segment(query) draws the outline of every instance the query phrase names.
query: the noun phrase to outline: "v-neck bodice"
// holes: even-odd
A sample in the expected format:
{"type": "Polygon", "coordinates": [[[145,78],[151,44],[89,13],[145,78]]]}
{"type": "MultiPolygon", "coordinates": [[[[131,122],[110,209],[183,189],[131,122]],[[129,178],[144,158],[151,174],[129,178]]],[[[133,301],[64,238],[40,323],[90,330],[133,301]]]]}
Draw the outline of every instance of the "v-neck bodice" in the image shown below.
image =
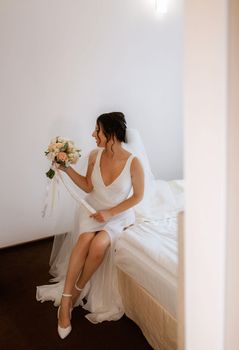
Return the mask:
{"type": "Polygon", "coordinates": [[[111,184],[106,185],[102,175],[101,168],[100,164],[103,152],[103,149],[101,149],[98,153],[97,157],[98,155],[97,163],[99,164],[95,165],[99,167],[99,171],[100,177],[102,181],[102,184],[107,188],[113,185],[119,180],[122,175],[123,177],[124,172],[127,168],[127,163],[131,161],[133,159],[133,155],[131,154],[127,159],[123,168],[116,178],[110,183],[111,184]]]}
{"type": "Polygon", "coordinates": [[[105,185],[104,181],[102,177],[100,166],[100,161],[103,149],[99,149],[94,166],[91,177],[92,182],[94,190],[86,197],[88,201],[94,200],[94,202],[99,203],[95,209],[104,209],[110,208],[118,204],[124,200],[129,196],[132,186],[130,170],[131,162],[134,157],[135,156],[131,154],[126,161],[124,167],[120,173],[109,185],[105,185]]]}

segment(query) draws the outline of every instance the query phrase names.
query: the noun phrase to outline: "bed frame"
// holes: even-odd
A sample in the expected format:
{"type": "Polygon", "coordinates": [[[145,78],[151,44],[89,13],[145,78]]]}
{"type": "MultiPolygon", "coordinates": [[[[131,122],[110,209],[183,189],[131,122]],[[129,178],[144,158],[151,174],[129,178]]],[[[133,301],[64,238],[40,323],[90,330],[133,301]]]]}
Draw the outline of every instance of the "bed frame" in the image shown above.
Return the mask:
{"type": "Polygon", "coordinates": [[[117,266],[118,281],[119,289],[125,310],[125,314],[139,326],[151,346],[156,350],[184,350],[184,327],[183,312],[184,308],[183,297],[183,218],[183,211],[178,216],[178,246],[179,254],[178,277],[178,321],[145,289],[141,286],[129,275],[117,266]]]}

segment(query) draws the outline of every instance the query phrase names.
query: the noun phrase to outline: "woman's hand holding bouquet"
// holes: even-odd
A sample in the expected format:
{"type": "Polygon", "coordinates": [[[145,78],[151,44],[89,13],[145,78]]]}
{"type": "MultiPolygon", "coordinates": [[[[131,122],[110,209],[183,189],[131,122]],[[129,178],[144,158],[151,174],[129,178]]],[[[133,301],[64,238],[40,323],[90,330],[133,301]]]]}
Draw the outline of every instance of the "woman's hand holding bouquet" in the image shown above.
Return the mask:
{"type": "MultiPolygon", "coordinates": [[[[76,164],[80,156],[80,152],[81,150],[76,148],[74,142],[65,138],[59,136],[51,140],[51,142],[48,146],[47,151],[46,149],[45,154],[47,157],[52,163],[52,165],[60,169],[61,170],[65,171],[67,167],[72,164],[76,164]]],[[[53,178],[55,174],[55,170],[51,168],[50,169],[45,175],[51,179],[53,178]]]]}

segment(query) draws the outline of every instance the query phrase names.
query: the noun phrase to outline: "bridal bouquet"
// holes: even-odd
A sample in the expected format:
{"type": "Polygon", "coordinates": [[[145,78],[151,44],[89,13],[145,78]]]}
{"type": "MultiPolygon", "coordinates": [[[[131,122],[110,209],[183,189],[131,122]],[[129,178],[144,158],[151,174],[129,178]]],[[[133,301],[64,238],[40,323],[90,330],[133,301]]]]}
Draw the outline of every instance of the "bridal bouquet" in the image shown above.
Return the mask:
{"type": "MultiPolygon", "coordinates": [[[[67,167],[71,164],[75,164],[78,160],[80,156],[80,152],[81,150],[76,148],[74,142],[65,138],[58,136],[51,140],[51,141],[45,153],[48,159],[57,165],[58,164],[67,167]]],[[[53,178],[55,174],[55,170],[51,168],[50,169],[45,175],[51,179],[53,178]]]]}

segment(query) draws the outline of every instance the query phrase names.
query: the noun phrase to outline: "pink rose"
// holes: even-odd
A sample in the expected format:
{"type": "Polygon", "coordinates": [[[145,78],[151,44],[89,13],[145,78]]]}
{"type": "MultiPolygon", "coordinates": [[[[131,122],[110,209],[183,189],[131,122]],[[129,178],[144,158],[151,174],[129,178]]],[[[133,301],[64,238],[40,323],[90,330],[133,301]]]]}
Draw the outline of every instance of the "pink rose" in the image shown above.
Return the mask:
{"type": "Polygon", "coordinates": [[[61,152],[59,152],[57,156],[57,159],[61,161],[63,161],[63,162],[68,160],[68,158],[66,154],[67,153],[61,152]]]}

